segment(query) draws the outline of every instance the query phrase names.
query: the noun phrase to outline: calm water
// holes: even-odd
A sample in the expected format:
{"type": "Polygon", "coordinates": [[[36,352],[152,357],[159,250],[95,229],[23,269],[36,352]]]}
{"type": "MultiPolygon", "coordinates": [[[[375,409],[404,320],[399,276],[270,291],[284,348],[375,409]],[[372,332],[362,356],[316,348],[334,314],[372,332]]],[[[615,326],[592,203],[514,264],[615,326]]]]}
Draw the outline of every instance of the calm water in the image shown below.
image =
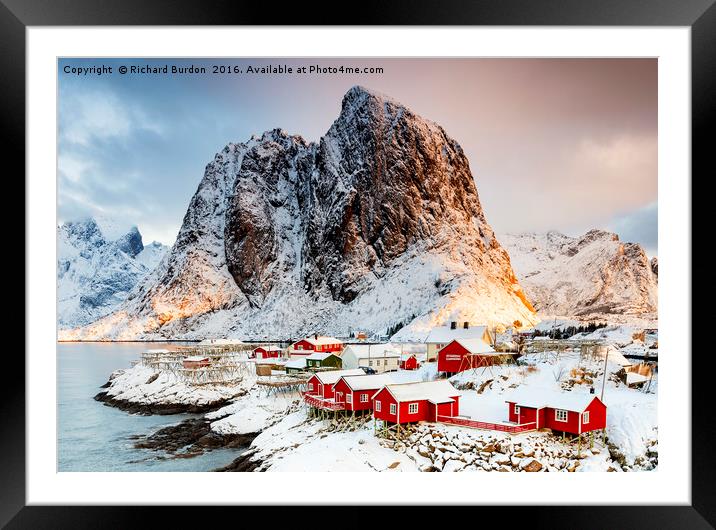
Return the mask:
{"type": "Polygon", "coordinates": [[[236,449],[216,450],[190,459],[158,459],[166,453],[133,448],[132,435],[148,435],[163,427],[174,424],[197,415],[146,416],[132,415],[94,400],[94,395],[101,391],[99,387],[105,383],[113,370],[130,367],[130,360],[138,359],[141,351],[147,349],[172,347],[178,344],[150,343],[96,343],[70,344],[60,343],[58,347],[58,471],[207,471],[227,464],[240,455],[242,451],[236,449]]]}

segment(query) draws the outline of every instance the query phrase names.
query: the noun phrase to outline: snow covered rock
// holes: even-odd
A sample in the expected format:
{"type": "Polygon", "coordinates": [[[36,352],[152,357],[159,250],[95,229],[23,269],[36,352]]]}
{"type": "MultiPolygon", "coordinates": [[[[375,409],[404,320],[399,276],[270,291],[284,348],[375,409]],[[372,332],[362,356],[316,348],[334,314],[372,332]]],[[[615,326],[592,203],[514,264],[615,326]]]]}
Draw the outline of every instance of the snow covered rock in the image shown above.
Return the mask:
{"type": "Polygon", "coordinates": [[[134,287],[154,269],[168,249],[156,241],[145,248],[139,230],[134,226],[118,231],[115,225],[89,218],[84,220],[67,222],[57,228],[57,241],[58,324],[60,328],[70,328],[88,324],[109,313],[125,300],[134,287]]]}
{"type": "Polygon", "coordinates": [[[199,338],[226,335],[240,338],[295,337],[318,330],[343,337],[357,325],[371,333],[383,334],[402,325],[402,338],[425,336],[432,327],[453,320],[504,323],[535,321],[534,313],[511,268],[510,259],[487,223],[463,148],[438,125],[420,117],[393,99],[355,86],[344,95],[340,115],[317,144],[275,128],[244,143],[228,144],[207,166],[170,254],[135,294],[115,312],[95,324],[67,334],[78,339],[199,338]]]}
{"type": "Polygon", "coordinates": [[[621,242],[617,234],[599,230],[591,230],[582,236],[575,238],[553,231],[542,234],[530,233],[501,235],[500,240],[509,252],[512,265],[529,298],[540,314],[582,317],[617,314],[624,315],[642,315],[655,314],[657,310],[657,273],[658,267],[655,257],[651,262],[640,244],[621,242]]]}

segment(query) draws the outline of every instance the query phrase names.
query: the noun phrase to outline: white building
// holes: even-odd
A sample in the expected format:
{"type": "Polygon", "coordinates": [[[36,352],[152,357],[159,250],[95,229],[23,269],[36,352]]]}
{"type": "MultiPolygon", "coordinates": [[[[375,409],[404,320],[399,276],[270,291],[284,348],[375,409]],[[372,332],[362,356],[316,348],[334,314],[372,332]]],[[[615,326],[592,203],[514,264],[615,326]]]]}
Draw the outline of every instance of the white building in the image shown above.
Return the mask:
{"type": "Polygon", "coordinates": [[[393,345],[388,343],[384,344],[351,344],[346,346],[341,356],[344,369],[349,368],[368,367],[373,369],[378,373],[398,370],[401,356],[400,351],[396,350],[393,345]]]}
{"type": "Polygon", "coordinates": [[[439,351],[448,344],[456,339],[480,339],[488,344],[494,343],[486,326],[472,326],[467,322],[460,323],[456,322],[452,322],[447,326],[442,326],[433,328],[425,339],[427,346],[427,357],[428,361],[436,360],[439,351]]]}

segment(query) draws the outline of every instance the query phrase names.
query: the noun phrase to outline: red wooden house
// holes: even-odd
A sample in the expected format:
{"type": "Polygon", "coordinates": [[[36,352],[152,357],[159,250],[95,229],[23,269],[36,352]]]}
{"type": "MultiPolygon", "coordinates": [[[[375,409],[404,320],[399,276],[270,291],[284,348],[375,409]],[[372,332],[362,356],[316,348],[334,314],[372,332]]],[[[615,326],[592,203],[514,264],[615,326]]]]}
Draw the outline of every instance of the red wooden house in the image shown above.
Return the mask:
{"type": "Polygon", "coordinates": [[[316,373],[307,380],[307,390],[305,394],[325,400],[334,398],[334,386],[339,379],[344,376],[357,376],[366,375],[362,369],[349,369],[347,370],[334,370],[316,373]]]}
{"type": "Polygon", "coordinates": [[[373,406],[372,397],[378,390],[393,382],[390,376],[386,374],[364,375],[353,376],[343,376],[338,380],[334,386],[335,397],[334,398],[337,403],[344,403],[344,410],[355,411],[372,410],[373,406]]]}
{"type": "Polygon", "coordinates": [[[272,345],[267,346],[259,346],[253,350],[253,357],[259,359],[273,358],[277,358],[282,357],[283,349],[278,346],[272,345]]]}
{"type": "Polygon", "coordinates": [[[514,354],[508,354],[496,352],[487,342],[480,338],[475,338],[471,339],[454,339],[438,352],[438,372],[444,372],[450,374],[454,374],[465,370],[482,366],[489,366],[504,362],[505,357],[514,354]]]}
{"type": "Polygon", "coordinates": [[[420,367],[420,363],[415,354],[409,354],[402,357],[401,356],[400,367],[403,370],[415,370],[420,367]]]}
{"type": "Polygon", "coordinates": [[[459,392],[446,380],[396,384],[387,385],[373,395],[373,401],[374,418],[384,421],[400,424],[422,421],[437,421],[440,416],[452,417],[459,415],[459,392]]]}
{"type": "Polygon", "coordinates": [[[557,431],[579,435],[587,432],[605,429],[607,406],[596,395],[574,392],[559,392],[537,389],[512,394],[506,401],[509,407],[508,415],[510,421],[520,424],[536,422],[536,429],[547,428],[557,431]]]}
{"type": "Polygon", "coordinates": [[[289,350],[288,350],[290,357],[308,356],[315,352],[341,352],[343,348],[343,342],[333,337],[314,335],[314,336],[302,339],[290,345],[289,350]]]}

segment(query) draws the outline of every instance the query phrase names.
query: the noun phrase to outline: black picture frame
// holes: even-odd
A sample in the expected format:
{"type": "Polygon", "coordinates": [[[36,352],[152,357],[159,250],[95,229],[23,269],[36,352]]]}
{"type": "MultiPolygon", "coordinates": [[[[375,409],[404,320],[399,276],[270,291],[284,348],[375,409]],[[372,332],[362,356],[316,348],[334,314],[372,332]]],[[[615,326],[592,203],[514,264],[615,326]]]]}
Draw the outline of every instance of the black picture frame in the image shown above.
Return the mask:
{"type": "MultiPolygon", "coordinates": [[[[17,162],[16,175],[25,173],[25,33],[27,26],[144,25],[252,25],[325,24],[374,25],[627,26],[687,26],[691,28],[692,74],[692,175],[707,174],[716,103],[716,0],[545,0],[435,1],[419,0],[383,2],[368,0],[349,6],[336,2],[289,3],[275,9],[258,2],[140,0],[0,0],[0,114],[3,118],[3,152],[17,162]]],[[[587,506],[479,507],[481,518],[501,518],[508,509],[510,522],[558,528],[713,528],[716,523],[716,493],[710,445],[715,436],[709,408],[707,370],[699,370],[692,362],[692,423],[691,506],[587,506]],[[707,423],[693,418],[708,418],[707,423]]],[[[18,356],[5,356],[4,367],[16,376],[4,385],[0,408],[3,435],[0,439],[0,523],[10,528],[126,527],[147,522],[146,508],[98,507],[25,507],[25,362],[18,356]]],[[[155,508],[161,510],[162,524],[186,527],[206,516],[204,508],[190,514],[179,508],[155,508]]],[[[691,357],[691,344],[686,342],[684,351],[678,353],[691,357]]],[[[452,513],[450,517],[460,522],[463,512],[452,513]]],[[[386,513],[372,520],[390,520],[386,513]]],[[[33,280],[25,275],[25,285],[33,280]]],[[[242,518],[251,516],[244,510],[242,518]]]]}

